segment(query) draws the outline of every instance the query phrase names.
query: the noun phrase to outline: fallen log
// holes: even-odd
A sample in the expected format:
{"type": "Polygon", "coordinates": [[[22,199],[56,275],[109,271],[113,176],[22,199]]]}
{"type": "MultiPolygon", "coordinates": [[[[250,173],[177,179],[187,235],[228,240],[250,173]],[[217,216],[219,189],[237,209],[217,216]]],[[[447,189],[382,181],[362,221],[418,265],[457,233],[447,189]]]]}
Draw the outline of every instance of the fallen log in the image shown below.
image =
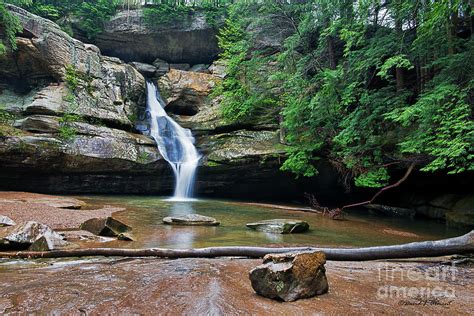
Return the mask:
{"type": "Polygon", "coordinates": [[[260,258],[270,253],[280,253],[300,251],[324,251],[328,260],[343,261],[362,261],[384,259],[395,259],[425,257],[433,257],[474,252],[474,230],[464,235],[457,237],[435,241],[416,242],[398,245],[357,248],[326,248],[304,247],[282,248],[252,247],[242,247],[238,246],[218,247],[183,249],[164,249],[160,248],[140,249],[96,248],[73,249],[42,252],[23,251],[17,252],[0,252],[0,258],[24,258],[28,259],[39,258],[89,257],[94,256],[150,257],[175,258],[204,258],[227,257],[243,257],[260,258]]]}

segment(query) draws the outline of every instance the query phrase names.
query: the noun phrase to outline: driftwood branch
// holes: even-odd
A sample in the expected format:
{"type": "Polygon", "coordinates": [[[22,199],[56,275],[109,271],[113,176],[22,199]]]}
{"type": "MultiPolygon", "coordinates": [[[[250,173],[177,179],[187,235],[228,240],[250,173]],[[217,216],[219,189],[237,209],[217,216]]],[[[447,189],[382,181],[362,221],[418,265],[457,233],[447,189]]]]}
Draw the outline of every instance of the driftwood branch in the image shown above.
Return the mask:
{"type": "Polygon", "coordinates": [[[285,248],[245,247],[234,246],[232,247],[215,247],[191,249],[162,249],[158,248],[144,249],[91,248],[83,249],[75,249],[44,252],[32,252],[28,251],[18,252],[0,252],[0,258],[51,258],[74,257],[105,256],[144,257],[182,258],[244,257],[259,258],[270,253],[281,253],[301,251],[324,251],[328,260],[345,261],[362,261],[384,259],[392,259],[426,257],[433,257],[474,252],[474,230],[463,236],[435,241],[416,242],[405,244],[389,246],[383,246],[359,248],[323,248],[307,247],[285,248]]]}
{"type": "Polygon", "coordinates": [[[373,203],[374,200],[384,192],[387,190],[397,187],[406,180],[413,170],[415,166],[415,163],[412,163],[407,170],[403,177],[395,183],[382,188],[373,196],[370,200],[362,202],[352,204],[343,206],[341,209],[342,210],[353,207],[365,205],[373,203]]]}

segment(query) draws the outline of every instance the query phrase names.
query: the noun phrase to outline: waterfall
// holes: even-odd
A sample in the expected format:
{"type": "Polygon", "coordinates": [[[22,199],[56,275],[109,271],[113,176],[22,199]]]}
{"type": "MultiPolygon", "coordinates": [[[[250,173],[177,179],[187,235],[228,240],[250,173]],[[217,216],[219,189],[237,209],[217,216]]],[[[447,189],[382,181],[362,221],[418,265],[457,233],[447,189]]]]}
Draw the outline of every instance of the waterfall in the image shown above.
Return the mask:
{"type": "Polygon", "coordinates": [[[175,176],[175,186],[174,195],[171,200],[182,201],[192,198],[195,174],[199,161],[201,157],[198,153],[194,145],[194,139],[190,130],[183,128],[167,115],[166,111],[164,110],[165,104],[153,82],[147,82],[147,110],[149,114],[150,124],[150,134],[155,140],[160,153],[172,168],[175,176]]]}

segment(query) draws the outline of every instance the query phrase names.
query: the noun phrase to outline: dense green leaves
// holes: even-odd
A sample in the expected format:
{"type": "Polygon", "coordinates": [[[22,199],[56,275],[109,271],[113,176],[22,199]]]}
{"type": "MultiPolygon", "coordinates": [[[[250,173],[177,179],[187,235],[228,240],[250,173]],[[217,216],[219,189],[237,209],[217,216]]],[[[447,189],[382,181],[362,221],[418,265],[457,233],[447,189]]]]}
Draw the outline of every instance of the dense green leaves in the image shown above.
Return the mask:
{"type": "MultiPolygon", "coordinates": [[[[322,156],[330,159],[339,169],[354,176],[355,184],[359,186],[376,187],[386,185],[389,180],[388,165],[405,165],[415,161],[422,171],[444,171],[448,173],[457,173],[474,169],[473,146],[472,100],[474,79],[471,10],[468,1],[459,0],[451,1],[417,2],[402,0],[383,2],[375,0],[345,1],[308,0],[293,2],[260,1],[257,5],[235,4],[232,9],[239,11],[222,31],[220,44],[224,51],[222,57],[228,64],[229,73],[219,91],[224,97],[224,114],[228,120],[243,121],[262,106],[262,94],[280,108],[287,141],[290,146],[288,157],[282,168],[306,176],[313,176],[317,173],[315,161],[322,156]],[[278,17],[287,20],[287,26],[293,34],[286,39],[283,50],[270,57],[252,50],[252,36],[240,35],[248,24],[262,18],[262,12],[267,17],[278,17]],[[276,70],[271,76],[261,75],[248,66],[262,67],[276,61],[276,70]],[[282,83],[282,90],[268,89],[272,79],[282,83]]],[[[274,32],[283,31],[280,26],[274,32]]]]}
{"type": "Polygon", "coordinates": [[[0,25],[3,29],[4,40],[0,40],[0,56],[6,53],[7,49],[16,50],[16,33],[21,32],[22,28],[18,19],[7,11],[3,1],[0,0],[0,25]]]}

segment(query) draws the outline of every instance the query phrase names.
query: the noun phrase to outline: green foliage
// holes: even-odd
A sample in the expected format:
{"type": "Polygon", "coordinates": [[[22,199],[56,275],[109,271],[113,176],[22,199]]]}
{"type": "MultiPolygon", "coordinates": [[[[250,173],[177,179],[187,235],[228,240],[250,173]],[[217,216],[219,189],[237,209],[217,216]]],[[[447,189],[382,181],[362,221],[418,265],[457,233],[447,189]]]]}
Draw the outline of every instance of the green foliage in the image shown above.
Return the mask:
{"type": "Polygon", "coordinates": [[[273,84],[273,78],[265,76],[266,72],[271,71],[269,64],[275,61],[273,56],[267,57],[259,55],[256,51],[254,58],[248,59],[247,55],[249,51],[249,40],[245,30],[246,21],[240,18],[243,7],[239,5],[231,8],[229,15],[219,33],[218,38],[219,45],[222,49],[221,58],[225,59],[227,68],[227,76],[220,86],[215,89],[212,96],[222,95],[222,112],[224,119],[230,122],[245,122],[258,115],[260,119],[273,118],[272,115],[278,112],[278,100],[272,92],[273,84]]]}
{"type": "Polygon", "coordinates": [[[59,120],[60,126],[58,130],[58,132],[59,138],[65,141],[70,141],[74,139],[77,135],[77,131],[76,128],[70,123],[78,122],[82,120],[82,116],[75,114],[70,111],[73,111],[69,109],[59,120]]]}
{"type": "Polygon", "coordinates": [[[410,131],[401,140],[399,144],[402,153],[419,154],[431,156],[428,164],[420,170],[425,171],[446,170],[450,173],[459,173],[468,170],[474,170],[473,142],[474,138],[474,122],[470,119],[471,107],[467,103],[468,95],[474,88],[474,80],[468,88],[461,90],[456,85],[445,83],[436,86],[422,94],[415,104],[396,109],[386,115],[387,118],[401,124],[410,131]]]}
{"type": "Polygon", "coordinates": [[[302,175],[308,177],[316,176],[318,173],[317,169],[313,165],[313,161],[312,152],[304,152],[299,150],[297,151],[290,151],[288,159],[282,164],[281,170],[294,172],[297,176],[302,175]]]}
{"type": "Polygon", "coordinates": [[[384,79],[389,79],[389,70],[393,69],[394,68],[403,68],[409,70],[413,69],[414,67],[412,63],[408,60],[406,55],[397,55],[389,58],[383,63],[377,75],[383,78],[384,79]]]}
{"type": "Polygon", "coordinates": [[[204,13],[206,20],[207,23],[214,28],[218,28],[219,27],[227,14],[227,7],[225,6],[215,6],[211,5],[207,4],[209,5],[205,5],[202,9],[204,13]]]}
{"type": "Polygon", "coordinates": [[[8,12],[3,1],[0,1],[0,25],[3,29],[4,40],[0,40],[0,56],[6,53],[8,49],[12,50],[16,50],[17,46],[16,45],[16,34],[22,31],[22,27],[18,18],[8,12]]]}
{"type": "Polygon", "coordinates": [[[67,65],[65,69],[65,81],[67,86],[71,92],[75,93],[81,87],[85,88],[90,95],[94,92],[94,88],[92,84],[93,78],[89,75],[78,71],[76,67],[72,65],[67,65]]]}
{"type": "Polygon", "coordinates": [[[11,124],[15,117],[14,115],[10,113],[6,110],[4,105],[0,104],[0,123],[3,124],[11,124]]]}
{"type": "Polygon", "coordinates": [[[345,1],[309,0],[294,2],[261,1],[255,4],[236,3],[229,8],[229,16],[219,35],[219,44],[223,51],[221,57],[227,64],[227,78],[213,93],[222,97],[223,115],[228,121],[243,121],[253,116],[261,117],[261,109],[280,108],[288,146],[288,157],[281,168],[303,176],[313,176],[317,174],[315,161],[320,157],[326,157],[342,171],[353,176],[357,186],[378,187],[386,185],[390,181],[387,168],[381,166],[417,162],[422,171],[443,171],[449,173],[459,173],[474,169],[473,154],[474,129],[472,119],[472,97],[474,89],[474,65],[470,61],[474,59],[473,29],[470,23],[472,12],[468,2],[463,0],[424,2],[401,0],[386,2],[382,7],[379,1],[345,1]],[[285,41],[283,50],[268,56],[252,50],[253,37],[244,31],[250,23],[272,23],[277,16],[281,24],[273,24],[275,33],[286,31],[293,32],[285,41]],[[277,64],[271,72],[267,66],[277,64]],[[460,29],[467,35],[457,36],[460,29]],[[275,84],[279,84],[281,89],[275,89],[275,84]]]}
{"type": "Polygon", "coordinates": [[[67,86],[70,90],[74,92],[78,88],[79,84],[79,80],[80,80],[78,71],[77,70],[73,65],[67,65],[65,69],[65,81],[67,86]]]}
{"type": "Polygon", "coordinates": [[[23,0],[7,0],[7,2],[20,6],[39,16],[49,19],[57,23],[70,35],[72,35],[72,21],[77,20],[78,25],[85,33],[88,38],[93,39],[99,33],[103,31],[104,23],[110,19],[117,10],[119,2],[115,0],[70,0],[66,1],[54,0],[37,0],[33,1],[23,0]]]}
{"type": "Polygon", "coordinates": [[[141,164],[145,164],[149,161],[150,157],[151,157],[149,153],[145,152],[141,152],[137,155],[137,159],[136,161],[141,164]]]}
{"type": "Polygon", "coordinates": [[[59,126],[58,132],[59,138],[65,141],[70,141],[74,140],[77,135],[77,132],[75,128],[67,124],[63,124],[59,126]]]}
{"type": "Polygon", "coordinates": [[[372,169],[366,173],[361,174],[355,178],[355,185],[361,187],[368,187],[375,188],[387,185],[390,178],[386,169],[387,168],[380,168],[376,169],[372,169]]]}
{"type": "Polygon", "coordinates": [[[172,23],[179,23],[187,20],[188,16],[193,10],[191,7],[178,5],[179,6],[173,6],[164,4],[156,7],[144,8],[143,11],[144,21],[147,26],[151,28],[157,28],[168,25],[172,23]]]}
{"type": "MultiPolygon", "coordinates": [[[[59,138],[65,141],[70,141],[74,139],[77,135],[77,131],[75,127],[70,123],[79,122],[84,120],[82,116],[75,113],[78,107],[74,93],[71,91],[63,100],[69,103],[65,112],[62,117],[60,117],[58,121],[60,126],[58,132],[59,138]]],[[[68,82],[67,84],[70,90],[74,86],[68,82]]],[[[72,67],[68,67],[72,73],[76,69],[72,67]]],[[[71,78],[78,78],[75,75],[71,78]]],[[[74,83],[76,80],[70,80],[74,83]]],[[[77,83],[75,87],[77,88],[77,83]]]]}
{"type": "Polygon", "coordinates": [[[79,24],[80,28],[85,31],[88,38],[93,39],[100,33],[104,30],[104,25],[114,14],[117,8],[116,1],[104,0],[98,0],[91,2],[86,1],[82,3],[74,14],[80,17],[79,24]]]}

